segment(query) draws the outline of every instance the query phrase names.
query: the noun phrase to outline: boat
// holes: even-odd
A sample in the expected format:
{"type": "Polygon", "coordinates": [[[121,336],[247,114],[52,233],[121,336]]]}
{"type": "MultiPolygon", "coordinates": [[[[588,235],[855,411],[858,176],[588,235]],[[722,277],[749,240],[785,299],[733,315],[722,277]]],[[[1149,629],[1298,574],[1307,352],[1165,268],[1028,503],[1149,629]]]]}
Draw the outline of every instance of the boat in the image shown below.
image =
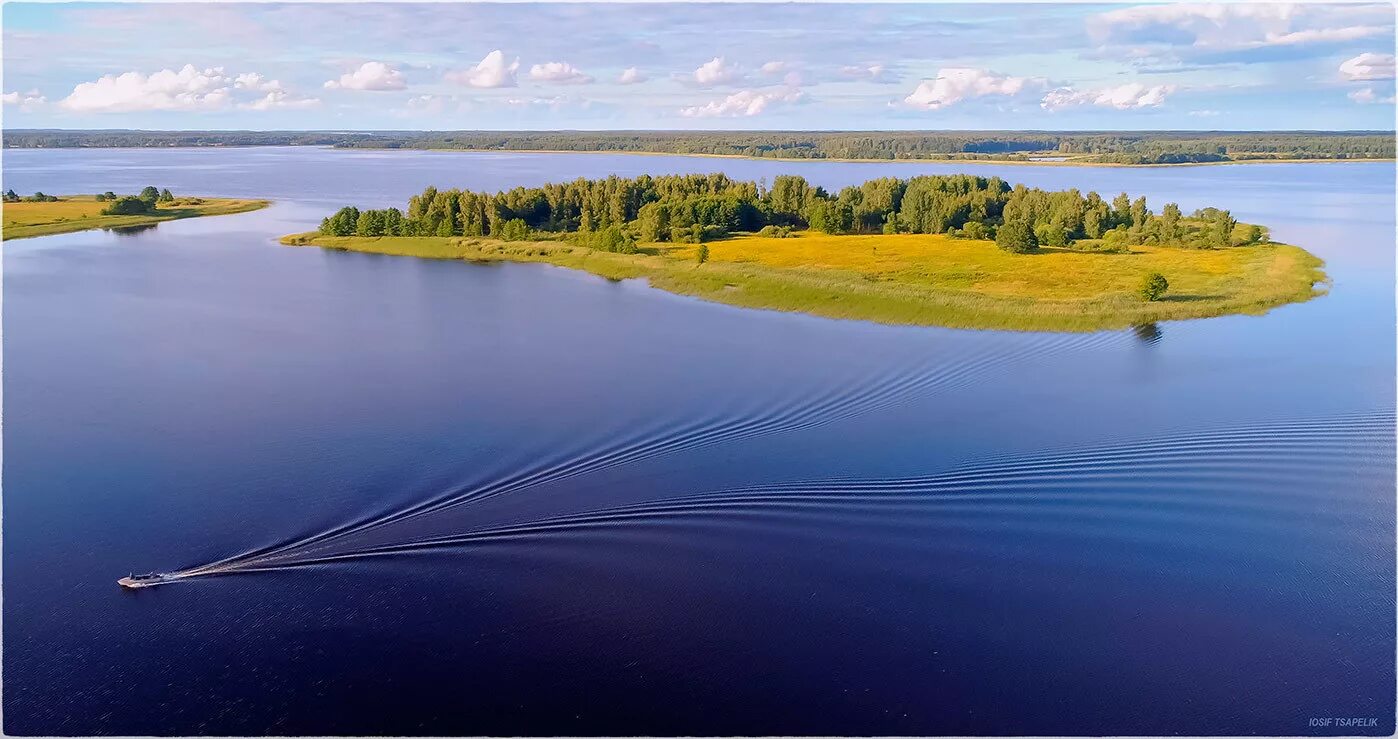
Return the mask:
{"type": "Polygon", "coordinates": [[[146,574],[140,575],[131,574],[126,577],[121,578],[116,582],[123,587],[133,589],[156,586],[157,585],[172,582],[177,579],[173,574],[151,572],[146,574]]]}

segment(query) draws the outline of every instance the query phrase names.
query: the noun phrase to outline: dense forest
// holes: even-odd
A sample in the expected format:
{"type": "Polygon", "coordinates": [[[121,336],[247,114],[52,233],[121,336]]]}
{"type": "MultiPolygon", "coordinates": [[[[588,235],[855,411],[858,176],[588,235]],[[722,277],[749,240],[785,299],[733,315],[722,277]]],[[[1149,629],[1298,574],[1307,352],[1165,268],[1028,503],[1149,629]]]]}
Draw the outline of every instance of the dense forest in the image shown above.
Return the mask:
{"type": "Polygon", "coordinates": [[[676,131],[559,132],[450,132],[394,131],[369,132],[127,131],[16,130],[4,132],[4,146],[14,148],[315,145],[348,148],[381,148],[540,151],[612,151],[728,155],[774,158],[891,160],[898,159],[1018,160],[1049,157],[1068,157],[1076,161],[1128,164],[1154,164],[1283,158],[1290,159],[1394,158],[1395,146],[1393,132],[1020,132],[988,131],[962,132],[710,132],[676,131]]]}
{"type": "Polygon", "coordinates": [[[635,252],[639,244],[657,242],[699,243],[740,231],[781,238],[806,228],[833,234],[892,233],[945,234],[958,238],[993,239],[1005,250],[1021,252],[1047,246],[1099,251],[1123,251],[1130,245],[1157,244],[1216,249],[1266,241],[1262,228],[1237,222],[1228,211],[1209,208],[1184,216],[1176,204],[1166,204],[1158,214],[1147,207],[1146,199],[1121,193],[1109,201],[1094,192],[1048,191],[1019,185],[1012,187],[1002,179],[962,175],[875,179],[831,193],[797,176],[778,176],[770,183],[733,180],[722,174],[589,179],[491,193],[430,187],[408,201],[406,211],[395,208],[368,211],[346,206],[322,221],[320,233],[333,236],[480,236],[511,241],[566,237],[607,251],[635,252]]]}

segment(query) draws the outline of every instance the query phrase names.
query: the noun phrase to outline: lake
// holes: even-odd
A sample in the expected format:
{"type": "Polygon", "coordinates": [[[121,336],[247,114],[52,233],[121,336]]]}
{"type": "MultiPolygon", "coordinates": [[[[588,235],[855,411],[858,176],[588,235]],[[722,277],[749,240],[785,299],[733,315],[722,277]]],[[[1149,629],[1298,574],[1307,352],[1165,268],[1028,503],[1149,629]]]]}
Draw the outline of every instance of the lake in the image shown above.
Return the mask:
{"type": "Polygon", "coordinates": [[[665,156],[210,148],[5,151],[5,187],[61,193],[168,187],[177,194],[274,198],[274,207],[248,214],[171,222],[133,233],[85,232],[4,243],[4,731],[13,734],[1375,734],[1394,732],[1394,177],[1391,163],[1284,164],[1138,169],[915,163],[783,162],[665,156]],[[1145,194],[1151,205],[1218,206],[1326,259],[1331,294],[1262,315],[1175,322],[1095,334],[1027,334],[889,326],[733,308],[545,265],[435,262],[278,245],[342,205],[399,206],[425,186],[497,189],[584,177],[714,171],[755,180],[792,172],[831,189],[881,176],[970,171],[1042,187],[1145,194]],[[153,569],[202,575],[160,588],[125,592],[116,578],[153,569]],[[1316,726],[1325,717],[1375,718],[1369,728],[1316,726]]]}

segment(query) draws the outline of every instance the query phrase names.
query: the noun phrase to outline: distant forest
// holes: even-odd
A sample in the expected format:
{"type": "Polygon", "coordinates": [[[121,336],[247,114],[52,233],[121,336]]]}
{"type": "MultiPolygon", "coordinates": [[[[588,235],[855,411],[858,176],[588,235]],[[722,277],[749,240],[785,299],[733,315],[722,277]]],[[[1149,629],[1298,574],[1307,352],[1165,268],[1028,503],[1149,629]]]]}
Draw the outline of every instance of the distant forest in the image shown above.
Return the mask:
{"type": "Polygon", "coordinates": [[[510,241],[573,235],[594,248],[633,254],[643,242],[700,243],[742,231],[782,239],[804,228],[832,234],[884,233],[946,234],[954,238],[993,239],[1007,251],[1034,251],[1040,245],[1122,253],[1131,245],[1155,244],[1207,249],[1254,244],[1268,240],[1264,228],[1236,222],[1229,212],[1208,207],[1185,217],[1173,202],[1157,213],[1147,207],[1146,199],[1121,193],[1109,201],[1094,192],[1054,191],[1011,185],[1000,179],[961,175],[876,179],[832,193],[798,176],[778,176],[770,183],[735,180],[716,174],[577,180],[493,193],[430,187],[410,199],[405,212],[396,208],[364,211],[349,205],[322,220],[321,235],[370,237],[397,236],[485,236],[510,241]]]}
{"type": "Polygon", "coordinates": [[[5,130],[3,138],[5,148],[264,146],[302,145],[381,149],[385,148],[514,151],[587,151],[727,155],[790,159],[927,160],[1021,160],[1064,157],[1073,161],[1125,164],[1156,164],[1283,159],[1394,159],[1394,133],[1378,131],[1342,132],[745,132],[640,131],[584,132],[381,131],[377,132],[268,131],[5,130]]]}

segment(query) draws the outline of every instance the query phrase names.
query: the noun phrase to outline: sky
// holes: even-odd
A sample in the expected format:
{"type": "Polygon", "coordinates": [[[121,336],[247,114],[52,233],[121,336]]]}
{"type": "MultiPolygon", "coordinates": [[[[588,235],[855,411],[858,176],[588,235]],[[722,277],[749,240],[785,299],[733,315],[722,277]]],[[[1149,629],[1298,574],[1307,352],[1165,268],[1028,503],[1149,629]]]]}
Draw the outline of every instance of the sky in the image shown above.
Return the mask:
{"type": "Polygon", "coordinates": [[[445,3],[7,3],[3,7],[3,126],[59,128],[402,130],[698,129],[897,130],[1393,129],[1394,120],[1394,6],[1382,4],[740,4],[655,3],[483,4],[445,3]]]}

